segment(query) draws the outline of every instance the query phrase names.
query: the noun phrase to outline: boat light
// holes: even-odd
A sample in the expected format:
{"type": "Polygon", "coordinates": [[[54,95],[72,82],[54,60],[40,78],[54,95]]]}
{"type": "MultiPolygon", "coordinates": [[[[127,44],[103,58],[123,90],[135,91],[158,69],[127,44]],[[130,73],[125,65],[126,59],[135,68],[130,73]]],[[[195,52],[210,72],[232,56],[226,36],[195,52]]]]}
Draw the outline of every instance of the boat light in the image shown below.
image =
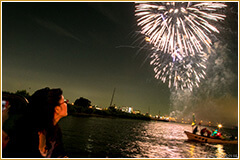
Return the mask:
{"type": "Polygon", "coordinates": [[[219,129],[223,127],[222,126],[221,124],[218,124],[218,127],[219,129]]]}

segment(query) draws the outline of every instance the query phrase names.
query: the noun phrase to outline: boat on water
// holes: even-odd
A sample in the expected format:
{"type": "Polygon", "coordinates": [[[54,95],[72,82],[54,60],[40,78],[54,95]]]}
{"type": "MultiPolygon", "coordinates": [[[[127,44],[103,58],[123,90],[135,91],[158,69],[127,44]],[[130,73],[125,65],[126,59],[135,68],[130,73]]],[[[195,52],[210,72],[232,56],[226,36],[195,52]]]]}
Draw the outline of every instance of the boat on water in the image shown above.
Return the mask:
{"type": "Polygon", "coordinates": [[[187,136],[189,140],[197,141],[203,143],[210,143],[225,144],[238,144],[238,140],[230,140],[220,139],[212,138],[208,137],[195,134],[192,133],[187,131],[184,131],[184,132],[187,136]]]}

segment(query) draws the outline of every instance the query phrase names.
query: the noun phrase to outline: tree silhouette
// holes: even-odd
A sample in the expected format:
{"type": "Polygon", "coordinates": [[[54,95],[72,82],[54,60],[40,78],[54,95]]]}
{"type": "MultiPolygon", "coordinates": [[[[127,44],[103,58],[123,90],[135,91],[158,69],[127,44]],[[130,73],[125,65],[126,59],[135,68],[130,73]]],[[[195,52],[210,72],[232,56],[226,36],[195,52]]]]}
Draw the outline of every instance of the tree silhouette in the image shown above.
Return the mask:
{"type": "Polygon", "coordinates": [[[88,108],[90,105],[91,107],[91,101],[85,98],[81,97],[79,99],[75,100],[74,105],[79,106],[83,106],[81,107],[88,108]]]}
{"type": "Polygon", "coordinates": [[[15,94],[20,95],[28,99],[30,96],[30,94],[25,90],[17,90],[15,94]]]}

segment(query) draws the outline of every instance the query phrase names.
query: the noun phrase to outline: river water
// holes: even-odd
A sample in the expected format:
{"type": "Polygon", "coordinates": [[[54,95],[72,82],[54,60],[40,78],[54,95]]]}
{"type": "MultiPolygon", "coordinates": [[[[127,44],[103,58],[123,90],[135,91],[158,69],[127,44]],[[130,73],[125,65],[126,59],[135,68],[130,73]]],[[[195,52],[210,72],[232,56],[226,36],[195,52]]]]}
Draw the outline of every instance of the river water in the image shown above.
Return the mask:
{"type": "MultiPolygon", "coordinates": [[[[150,121],[136,120],[130,119],[110,118],[88,117],[80,117],[68,116],[60,121],[60,126],[62,129],[64,146],[69,158],[238,158],[238,145],[227,144],[229,145],[201,143],[188,141],[187,137],[184,133],[185,130],[190,131],[192,130],[191,125],[168,122],[150,121]]],[[[227,132],[236,132],[233,134],[237,134],[237,130],[230,130],[227,132]]]]}

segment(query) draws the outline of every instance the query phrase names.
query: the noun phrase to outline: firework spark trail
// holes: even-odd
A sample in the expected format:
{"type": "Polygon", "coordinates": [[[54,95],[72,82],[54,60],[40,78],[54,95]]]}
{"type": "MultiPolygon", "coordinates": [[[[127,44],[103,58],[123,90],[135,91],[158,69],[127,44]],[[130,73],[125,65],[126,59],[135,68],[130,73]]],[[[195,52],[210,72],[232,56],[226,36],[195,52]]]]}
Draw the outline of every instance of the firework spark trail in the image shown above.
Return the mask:
{"type": "Polygon", "coordinates": [[[180,89],[188,88],[192,91],[193,86],[199,86],[200,80],[205,78],[206,62],[209,56],[204,50],[212,45],[211,39],[209,36],[214,32],[219,33],[216,27],[209,23],[214,21],[224,20],[225,15],[215,13],[219,10],[227,6],[223,3],[211,2],[197,3],[199,2],[136,2],[136,7],[135,14],[138,19],[138,24],[141,28],[141,34],[145,35],[147,41],[152,47],[152,54],[151,58],[153,59],[150,64],[154,66],[155,78],[169,83],[169,88],[174,87],[175,89],[182,88],[180,89]]]}

